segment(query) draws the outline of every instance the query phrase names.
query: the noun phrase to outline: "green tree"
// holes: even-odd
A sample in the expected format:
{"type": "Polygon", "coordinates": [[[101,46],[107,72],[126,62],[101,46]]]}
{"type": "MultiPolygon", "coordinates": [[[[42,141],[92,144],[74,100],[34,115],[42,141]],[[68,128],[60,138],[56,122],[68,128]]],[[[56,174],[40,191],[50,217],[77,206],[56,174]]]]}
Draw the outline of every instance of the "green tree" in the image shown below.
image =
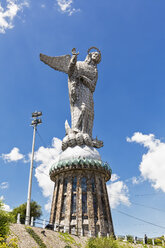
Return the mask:
{"type": "MultiPolygon", "coordinates": [[[[24,224],[25,223],[26,211],[26,204],[28,203],[24,203],[19,206],[13,209],[12,213],[15,219],[16,222],[17,218],[18,213],[20,213],[20,218],[21,224],[24,224]]],[[[33,215],[34,219],[34,220],[38,218],[42,215],[41,206],[39,204],[38,205],[36,201],[31,201],[30,208],[30,214],[31,218],[33,215]]]]}
{"type": "Polygon", "coordinates": [[[14,221],[13,216],[9,213],[7,213],[7,212],[3,210],[3,205],[5,205],[1,202],[3,201],[0,201],[0,236],[1,238],[5,238],[8,234],[9,233],[9,229],[10,223],[14,221]]]}

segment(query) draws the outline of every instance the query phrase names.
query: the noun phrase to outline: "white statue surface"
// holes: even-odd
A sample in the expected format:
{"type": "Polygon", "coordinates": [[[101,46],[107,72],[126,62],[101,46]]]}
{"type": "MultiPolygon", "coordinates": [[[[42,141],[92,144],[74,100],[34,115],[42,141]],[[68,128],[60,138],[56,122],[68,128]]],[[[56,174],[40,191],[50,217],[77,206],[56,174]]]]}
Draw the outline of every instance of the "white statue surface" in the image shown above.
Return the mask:
{"type": "Polygon", "coordinates": [[[40,58],[43,62],[51,67],[56,70],[61,71],[68,74],[68,84],[70,105],[71,115],[71,128],[69,125],[67,120],[65,123],[66,135],[63,140],[62,145],[62,149],[65,150],[69,147],[87,145],[87,146],[99,148],[103,146],[103,142],[92,138],[92,133],[94,117],[94,110],[93,93],[94,93],[98,77],[97,65],[101,60],[101,54],[98,48],[92,47],[88,50],[88,54],[84,61],[77,61],[78,54],[75,48],[72,49],[72,57],[68,55],[52,57],[46,55],[40,54],[40,58]],[[97,51],[90,52],[93,48],[97,51]]]}

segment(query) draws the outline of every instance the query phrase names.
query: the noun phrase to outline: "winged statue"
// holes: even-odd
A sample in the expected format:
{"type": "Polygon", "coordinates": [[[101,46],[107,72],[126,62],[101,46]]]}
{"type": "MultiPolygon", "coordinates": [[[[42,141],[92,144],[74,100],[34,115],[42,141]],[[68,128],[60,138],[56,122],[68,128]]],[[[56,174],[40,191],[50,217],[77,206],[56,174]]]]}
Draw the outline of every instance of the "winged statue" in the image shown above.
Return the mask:
{"type": "Polygon", "coordinates": [[[93,93],[94,93],[98,77],[97,65],[101,60],[101,53],[99,49],[95,47],[88,48],[88,53],[84,61],[77,61],[78,54],[75,48],[72,49],[72,55],[66,55],[53,57],[42,54],[40,54],[40,60],[52,68],[58,71],[65,72],[68,76],[68,84],[70,105],[71,115],[71,128],[66,120],[65,127],[66,135],[63,140],[62,144],[62,148],[64,151],[68,147],[73,147],[77,145],[86,145],[99,148],[103,146],[103,142],[92,138],[92,133],[94,117],[94,110],[93,93]],[[95,49],[96,51],[91,52],[92,49],[95,49]]]}

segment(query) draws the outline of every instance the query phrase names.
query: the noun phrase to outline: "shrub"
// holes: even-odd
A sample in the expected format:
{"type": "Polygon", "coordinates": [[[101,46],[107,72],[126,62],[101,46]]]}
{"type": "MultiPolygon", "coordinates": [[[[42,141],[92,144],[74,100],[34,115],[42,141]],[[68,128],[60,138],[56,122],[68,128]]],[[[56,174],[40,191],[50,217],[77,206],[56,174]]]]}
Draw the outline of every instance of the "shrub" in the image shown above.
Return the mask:
{"type": "Polygon", "coordinates": [[[45,244],[44,244],[42,240],[34,231],[31,227],[25,227],[26,230],[30,235],[36,242],[39,246],[41,248],[47,248],[45,244]]]}
{"type": "Polygon", "coordinates": [[[7,234],[8,236],[9,230],[10,222],[11,224],[14,220],[12,215],[3,210],[3,204],[4,203],[0,202],[0,237],[4,238],[4,236],[5,238],[7,234]]]}
{"type": "Polygon", "coordinates": [[[162,239],[160,238],[156,238],[155,240],[154,238],[155,245],[163,246],[162,245],[162,239]]]}
{"type": "Polygon", "coordinates": [[[10,248],[8,247],[13,248],[18,248],[17,241],[17,239],[15,238],[11,239],[8,241],[6,241],[6,238],[4,238],[0,237],[0,248],[10,248]]]}
{"type": "Polygon", "coordinates": [[[150,238],[148,238],[147,243],[148,245],[152,245],[152,239],[150,238]]]}
{"type": "Polygon", "coordinates": [[[86,248],[104,248],[102,247],[107,248],[118,248],[120,247],[118,242],[112,238],[100,237],[102,238],[90,238],[87,243],[86,248]]]}
{"type": "Polygon", "coordinates": [[[60,232],[59,234],[62,241],[64,241],[67,245],[66,244],[65,248],[71,248],[70,244],[71,246],[72,244],[79,248],[81,247],[81,244],[76,242],[74,238],[68,233],[62,233],[60,232]]]}
{"type": "Polygon", "coordinates": [[[127,235],[127,241],[133,243],[134,239],[133,240],[133,236],[129,235],[127,235]]]}

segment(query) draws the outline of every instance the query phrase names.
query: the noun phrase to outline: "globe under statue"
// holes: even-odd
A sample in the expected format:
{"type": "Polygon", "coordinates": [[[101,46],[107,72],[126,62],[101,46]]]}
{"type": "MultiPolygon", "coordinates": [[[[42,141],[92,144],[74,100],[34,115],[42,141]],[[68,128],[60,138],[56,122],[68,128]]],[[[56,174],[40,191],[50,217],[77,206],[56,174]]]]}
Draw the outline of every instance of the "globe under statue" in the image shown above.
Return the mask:
{"type": "Polygon", "coordinates": [[[98,77],[97,65],[101,62],[101,53],[99,49],[95,47],[88,48],[87,56],[84,61],[77,61],[78,54],[75,48],[72,49],[72,56],[68,55],[52,57],[40,53],[40,59],[46,64],[56,70],[66,73],[68,76],[68,85],[70,105],[71,115],[71,127],[66,119],[65,125],[65,136],[62,142],[62,152],[55,160],[50,171],[50,179],[55,182],[54,190],[51,209],[50,223],[54,228],[54,230],[88,236],[104,235],[102,236],[114,235],[113,225],[107,191],[106,182],[111,178],[111,170],[110,166],[102,161],[99,153],[96,148],[103,147],[103,142],[92,136],[93,123],[94,119],[94,109],[93,94],[95,90],[98,77]]]}

